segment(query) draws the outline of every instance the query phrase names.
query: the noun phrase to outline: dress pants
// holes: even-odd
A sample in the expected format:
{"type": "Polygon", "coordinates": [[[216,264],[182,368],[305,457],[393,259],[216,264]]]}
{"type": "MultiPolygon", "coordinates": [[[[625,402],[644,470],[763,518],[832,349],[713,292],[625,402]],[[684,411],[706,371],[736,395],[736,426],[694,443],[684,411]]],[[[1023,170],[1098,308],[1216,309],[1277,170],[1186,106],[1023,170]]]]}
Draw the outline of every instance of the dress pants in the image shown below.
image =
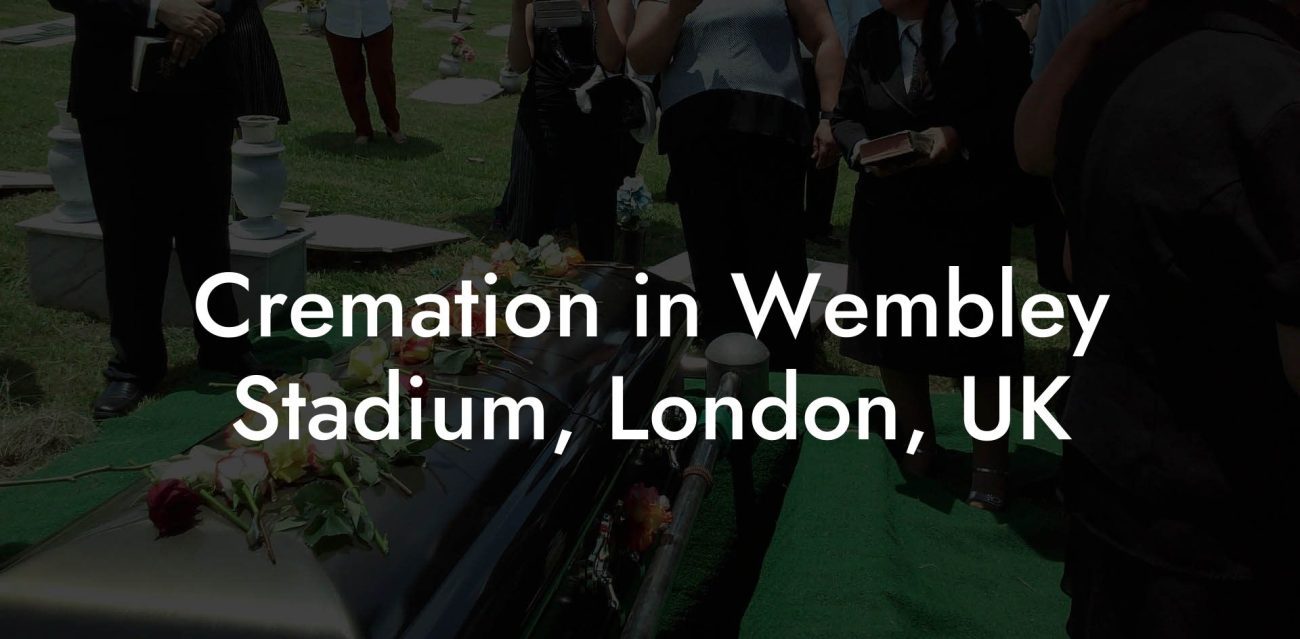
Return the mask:
{"type": "MultiPolygon", "coordinates": [[[[669,196],[678,204],[701,317],[701,336],[709,341],[727,332],[753,333],[730,274],[743,273],[756,307],[760,308],[775,274],[779,274],[787,297],[795,307],[808,275],[802,221],[805,150],[788,142],[757,134],[717,133],[696,140],[670,152],[669,196]]],[[[770,351],[772,370],[807,367],[811,357],[811,327],[803,326],[796,340],[777,305],[773,305],[759,337],[770,351]]]]}
{"type": "Polygon", "coordinates": [[[357,136],[374,136],[374,131],[366,98],[366,86],[367,69],[383,123],[389,131],[400,131],[400,117],[396,104],[396,83],[393,62],[393,44],[394,28],[390,26],[381,32],[359,38],[351,38],[337,35],[324,30],[343,98],[357,136]]]}
{"type": "MultiPolygon", "coordinates": [[[[130,116],[107,119],[90,119],[80,123],[89,181],[104,240],[105,272],[110,314],[110,333],[115,352],[104,374],[108,379],[152,385],[166,373],[167,357],[161,318],[171,256],[174,247],[192,307],[199,287],[212,275],[230,270],[228,220],[230,203],[232,122],[227,107],[212,95],[137,95],[130,116]]],[[[231,361],[249,350],[247,338],[223,339],[206,332],[195,320],[194,330],[202,359],[212,362],[231,361]]],[[[239,315],[231,287],[223,285],[210,297],[208,307],[214,321],[227,326],[238,324],[239,315]]]]}

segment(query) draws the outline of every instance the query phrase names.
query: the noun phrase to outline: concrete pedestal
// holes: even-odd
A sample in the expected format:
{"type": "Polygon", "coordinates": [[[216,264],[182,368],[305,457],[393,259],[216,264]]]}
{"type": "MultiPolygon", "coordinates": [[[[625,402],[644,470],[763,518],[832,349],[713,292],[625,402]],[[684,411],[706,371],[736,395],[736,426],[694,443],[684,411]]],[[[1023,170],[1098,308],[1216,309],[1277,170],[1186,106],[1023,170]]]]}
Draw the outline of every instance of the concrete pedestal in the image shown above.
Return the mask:
{"type": "MultiPolygon", "coordinates": [[[[97,318],[107,320],[109,316],[104,274],[103,237],[98,222],[71,224],[57,221],[51,213],[19,222],[18,227],[26,232],[29,288],[34,302],[39,306],[86,313],[97,318]]],[[[306,269],[306,240],[312,235],[312,231],[300,231],[269,240],[249,240],[231,237],[231,266],[233,271],[246,275],[250,281],[250,291],[235,290],[236,298],[242,315],[257,323],[257,297],[264,294],[285,294],[291,302],[305,293],[306,269]]],[[[164,325],[191,326],[194,312],[184,287],[177,258],[173,255],[168,278],[163,315],[164,325]]]]}

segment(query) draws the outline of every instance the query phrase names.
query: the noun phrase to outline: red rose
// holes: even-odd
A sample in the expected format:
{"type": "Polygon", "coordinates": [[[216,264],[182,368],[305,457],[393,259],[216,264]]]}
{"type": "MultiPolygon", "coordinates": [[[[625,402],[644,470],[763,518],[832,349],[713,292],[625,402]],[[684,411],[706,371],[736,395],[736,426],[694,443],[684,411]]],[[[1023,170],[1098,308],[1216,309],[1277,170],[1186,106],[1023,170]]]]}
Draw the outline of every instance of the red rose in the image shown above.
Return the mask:
{"type": "Polygon", "coordinates": [[[421,375],[408,373],[403,371],[400,375],[402,387],[412,399],[422,399],[428,396],[429,389],[429,384],[421,375]],[[420,379],[418,385],[413,383],[413,379],[420,379]]]}
{"type": "Polygon", "coordinates": [[[157,529],[160,537],[173,536],[184,532],[196,525],[198,512],[201,504],[201,497],[180,479],[167,479],[155,483],[148,491],[147,502],[150,519],[157,529]]]}

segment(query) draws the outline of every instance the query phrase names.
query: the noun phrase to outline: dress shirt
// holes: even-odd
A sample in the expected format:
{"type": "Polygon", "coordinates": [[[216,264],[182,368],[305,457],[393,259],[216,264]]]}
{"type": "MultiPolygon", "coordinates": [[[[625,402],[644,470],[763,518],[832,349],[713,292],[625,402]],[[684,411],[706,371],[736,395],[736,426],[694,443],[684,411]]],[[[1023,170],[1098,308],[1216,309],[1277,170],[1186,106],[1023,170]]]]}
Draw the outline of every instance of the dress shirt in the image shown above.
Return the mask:
{"type": "Polygon", "coordinates": [[[383,31],[393,24],[387,0],[327,0],[327,13],[326,28],[329,32],[339,36],[351,38],[364,38],[383,31]]]}

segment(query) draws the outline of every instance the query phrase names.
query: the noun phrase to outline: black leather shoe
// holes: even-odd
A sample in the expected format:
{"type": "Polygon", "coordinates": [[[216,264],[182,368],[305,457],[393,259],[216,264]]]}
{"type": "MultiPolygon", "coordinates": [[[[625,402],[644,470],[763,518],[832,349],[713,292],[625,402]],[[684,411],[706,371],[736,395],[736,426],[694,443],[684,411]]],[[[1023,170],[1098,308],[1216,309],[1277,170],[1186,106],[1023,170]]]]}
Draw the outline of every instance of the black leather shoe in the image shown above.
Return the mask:
{"type": "Polygon", "coordinates": [[[92,405],[92,417],[98,421],[125,416],[134,410],[147,395],[148,389],[145,385],[131,381],[110,381],[92,405]]]}
{"type": "Polygon", "coordinates": [[[253,375],[262,375],[274,380],[283,375],[285,371],[264,364],[251,353],[246,352],[238,356],[231,358],[222,359],[206,357],[201,353],[198,360],[199,367],[205,370],[232,375],[241,378],[253,375]]]}

